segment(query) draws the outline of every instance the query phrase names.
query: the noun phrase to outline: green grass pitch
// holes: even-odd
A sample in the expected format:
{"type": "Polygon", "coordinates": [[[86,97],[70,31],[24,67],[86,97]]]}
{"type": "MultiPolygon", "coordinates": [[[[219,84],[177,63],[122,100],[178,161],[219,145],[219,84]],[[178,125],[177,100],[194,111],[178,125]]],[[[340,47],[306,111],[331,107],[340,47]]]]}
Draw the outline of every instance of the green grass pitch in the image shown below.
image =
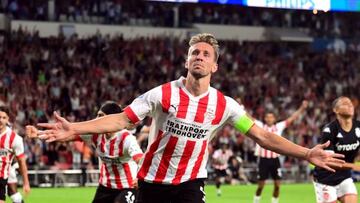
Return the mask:
{"type": "MultiPolygon", "coordinates": [[[[31,194],[25,198],[25,203],[74,203],[72,202],[81,203],[91,203],[93,197],[96,189],[95,187],[88,187],[84,188],[32,188],[31,194]]],[[[227,186],[229,185],[222,186],[222,196],[218,197],[216,195],[215,188],[212,184],[205,187],[206,191],[206,203],[251,203],[254,193],[256,189],[256,185],[227,186]]],[[[280,202],[287,203],[310,203],[315,202],[315,197],[313,188],[313,184],[283,184],[280,193],[280,202]]],[[[266,203],[271,201],[272,183],[265,186],[262,197],[262,202],[266,203]]],[[[360,185],[358,182],[357,187],[358,191],[360,191],[360,185]]],[[[10,203],[8,196],[6,202],[10,203]]]]}

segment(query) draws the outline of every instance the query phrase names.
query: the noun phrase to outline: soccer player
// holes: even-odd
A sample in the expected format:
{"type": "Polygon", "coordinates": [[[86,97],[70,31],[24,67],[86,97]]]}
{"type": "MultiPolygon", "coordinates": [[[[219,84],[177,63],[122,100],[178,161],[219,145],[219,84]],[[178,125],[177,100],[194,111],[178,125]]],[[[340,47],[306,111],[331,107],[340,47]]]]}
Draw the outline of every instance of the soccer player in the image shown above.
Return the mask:
{"type": "MultiPolygon", "coordinates": [[[[95,148],[101,162],[99,184],[94,198],[92,203],[102,203],[107,202],[112,203],[116,201],[122,203],[135,203],[135,190],[137,165],[143,154],[134,136],[128,130],[122,130],[114,133],[83,135],[75,135],[61,141],[84,141],[86,144],[91,145],[95,148]]],[[[121,113],[122,111],[121,107],[114,102],[106,102],[101,107],[97,114],[98,119],[99,118],[106,115],[121,113]]],[[[31,130],[29,125],[26,130],[31,130]]],[[[28,132],[27,135],[31,135],[28,132]]]]}
{"type": "MultiPolygon", "coordinates": [[[[15,156],[19,164],[20,173],[23,178],[23,190],[24,194],[28,194],[30,191],[30,186],[28,178],[27,168],[25,158],[23,142],[23,139],[10,128],[7,126],[9,122],[9,111],[8,107],[0,106],[0,203],[4,203],[6,196],[6,187],[8,182],[9,170],[11,164],[15,156]]],[[[20,198],[16,198],[17,201],[20,198]]],[[[18,195],[15,196],[18,197],[18,195]]]]}
{"type": "Polygon", "coordinates": [[[227,143],[222,143],[220,144],[221,148],[215,150],[212,156],[213,160],[212,165],[215,170],[216,177],[215,180],[217,191],[217,195],[221,197],[221,191],[220,187],[222,182],[224,182],[224,178],[230,182],[231,181],[231,177],[228,173],[227,171],[228,167],[228,163],[230,159],[231,156],[233,156],[233,153],[231,149],[229,149],[229,144],[227,143]]]}
{"type": "MultiPolygon", "coordinates": [[[[274,187],[272,199],[272,203],[279,203],[279,198],[281,179],[282,175],[281,170],[281,166],[279,158],[280,155],[272,151],[266,149],[257,144],[255,150],[255,154],[258,158],[258,185],[254,199],[253,203],[259,203],[261,198],[261,194],[263,189],[265,185],[265,181],[271,176],[274,182],[274,187]]],[[[285,120],[276,123],[276,118],[274,113],[270,112],[266,112],[264,119],[265,123],[257,120],[254,122],[265,130],[276,134],[281,136],[284,130],[294,122],[306,109],[308,105],[308,101],[304,100],[301,105],[290,117],[285,120]]]]}
{"type": "Polygon", "coordinates": [[[339,165],[344,162],[338,159],[341,155],[328,153],[323,150],[328,144],[319,145],[311,149],[299,146],[275,134],[264,130],[256,125],[247,115],[242,106],[233,99],[224,95],[219,91],[209,85],[211,77],[218,69],[217,61],[219,56],[219,44],[213,35],[204,33],[195,35],[190,39],[188,53],[184,68],[188,69],[186,77],[181,77],[174,81],[158,86],[135,99],[129,106],[125,108],[123,113],[105,116],[90,121],[71,123],[54,112],[56,123],[38,124],[48,129],[43,131],[30,131],[31,134],[49,142],[66,139],[77,134],[114,132],[128,127],[149,116],[153,118],[153,125],[150,130],[149,145],[140,166],[137,177],[139,185],[137,203],[160,202],[165,203],[169,202],[178,203],[201,203],[205,201],[204,180],[207,176],[206,165],[208,158],[208,144],[215,134],[225,123],[230,122],[241,132],[258,142],[261,146],[283,154],[308,160],[314,164],[332,171],[333,165],[339,165]]]}
{"type": "MultiPolygon", "coordinates": [[[[359,151],[360,145],[360,122],[354,119],[354,107],[350,99],[347,97],[342,96],[334,100],[332,107],[337,119],[333,121],[323,127],[321,138],[322,143],[330,141],[330,145],[325,149],[333,153],[339,153],[345,155],[345,161],[352,164],[359,151]]],[[[342,203],[358,203],[357,198],[358,198],[356,186],[355,186],[351,177],[351,167],[348,167],[346,163],[342,169],[336,171],[335,173],[331,173],[316,166],[313,174],[316,199],[317,203],[336,203],[338,199],[342,203]]]]}

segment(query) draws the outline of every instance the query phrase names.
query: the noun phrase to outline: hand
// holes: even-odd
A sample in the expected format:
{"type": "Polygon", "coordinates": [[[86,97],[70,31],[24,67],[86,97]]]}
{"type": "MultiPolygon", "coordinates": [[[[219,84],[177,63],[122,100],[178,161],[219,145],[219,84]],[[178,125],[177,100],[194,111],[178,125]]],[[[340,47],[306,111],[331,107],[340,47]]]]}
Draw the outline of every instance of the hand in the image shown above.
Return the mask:
{"type": "Polygon", "coordinates": [[[55,123],[41,123],[37,125],[41,127],[47,128],[48,129],[40,132],[39,133],[39,138],[48,142],[58,141],[62,141],[71,136],[74,135],[74,131],[71,127],[71,124],[66,119],[62,117],[56,112],[54,112],[55,123]]]}
{"type": "Polygon", "coordinates": [[[31,125],[27,125],[26,128],[26,132],[25,130],[26,137],[31,138],[38,138],[38,129],[35,127],[31,125]]]}
{"type": "Polygon", "coordinates": [[[345,162],[344,160],[340,160],[339,158],[344,158],[344,155],[335,153],[327,152],[323,150],[328,147],[330,143],[330,141],[326,142],[327,143],[317,145],[308,151],[306,155],[306,159],[311,163],[317,166],[325,169],[331,172],[335,172],[336,167],[337,168],[341,168],[342,166],[345,162]]]}
{"type": "Polygon", "coordinates": [[[136,177],[133,181],[133,186],[136,190],[138,187],[138,180],[136,177]]]}
{"type": "Polygon", "coordinates": [[[26,195],[28,195],[30,192],[31,191],[30,186],[29,184],[24,184],[23,187],[23,193],[26,195]]]}

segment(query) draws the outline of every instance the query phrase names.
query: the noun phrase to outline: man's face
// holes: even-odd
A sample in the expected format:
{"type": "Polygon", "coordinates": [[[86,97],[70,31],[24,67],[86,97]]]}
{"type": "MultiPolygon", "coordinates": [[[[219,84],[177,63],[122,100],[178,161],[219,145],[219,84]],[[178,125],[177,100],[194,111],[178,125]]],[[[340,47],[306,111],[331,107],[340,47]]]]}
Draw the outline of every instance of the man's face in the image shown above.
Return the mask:
{"type": "Polygon", "coordinates": [[[6,127],[9,122],[9,118],[6,112],[0,111],[0,132],[3,132],[6,128],[6,127]]]}
{"type": "Polygon", "coordinates": [[[266,114],[264,119],[266,124],[269,126],[273,125],[275,123],[276,119],[274,114],[272,113],[268,113],[266,114]]]}
{"type": "Polygon", "coordinates": [[[342,98],[337,102],[337,103],[334,109],[333,109],[335,113],[341,115],[339,116],[349,117],[353,117],[354,115],[354,107],[350,99],[346,97],[342,98]]]}
{"type": "Polygon", "coordinates": [[[218,66],[216,62],[215,50],[214,49],[210,44],[204,42],[200,42],[195,44],[189,48],[187,62],[186,60],[185,66],[192,75],[197,79],[205,77],[217,71],[218,66]]]}

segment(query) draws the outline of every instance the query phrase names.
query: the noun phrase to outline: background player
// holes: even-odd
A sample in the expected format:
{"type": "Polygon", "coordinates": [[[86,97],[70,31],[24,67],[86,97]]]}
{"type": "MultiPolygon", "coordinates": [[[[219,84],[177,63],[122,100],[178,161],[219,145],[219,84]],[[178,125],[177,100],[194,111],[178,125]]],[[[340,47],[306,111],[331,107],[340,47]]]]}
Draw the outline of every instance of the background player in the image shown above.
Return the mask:
{"type": "MultiPolygon", "coordinates": [[[[281,179],[282,175],[281,170],[281,166],[279,158],[280,155],[274,152],[261,147],[258,143],[257,145],[256,143],[255,154],[259,158],[258,167],[258,186],[254,198],[254,203],[260,203],[261,194],[265,185],[265,181],[271,176],[274,181],[274,187],[272,199],[272,203],[279,203],[279,198],[281,179]]],[[[280,136],[282,135],[283,131],[305,112],[308,105],[308,103],[305,99],[302,104],[290,117],[285,120],[276,123],[276,118],[274,113],[270,112],[266,112],[264,119],[265,123],[258,120],[255,121],[257,125],[261,127],[265,130],[276,134],[280,136]]]]}
{"type": "MultiPolygon", "coordinates": [[[[336,115],[336,119],[325,126],[322,131],[321,140],[322,143],[330,141],[330,144],[327,148],[327,150],[335,153],[340,153],[345,155],[345,161],[349,163],[353,163],[356,156],[357,156],[360,146],[360,122],[354,119],[354,106],[349,98],[343,96],[336,99],[333,103],[333,111],[336,115]]],[[[319,203],[336,203],[338,199],[342,203],[357,203],[357,190],[351,177],[351,168],[345,164],[341,170],[337,170],[335,173],[331,173],[318,167],[315,167],[314,172],[314,185],[316,197],[316,201],[319,203]]]]}
{"type": "Polygon", "coordinates": [[[9,122],[9,112],[8,108],[4,106],[0,106],[0,170],[0,203],[4,203],[6,198],[5,194],[8,181],[9,168],[15,156],[19,164],[20,173],[23,178],[23,190],[24,194],[28,194],[30,191],[30,186],[28,178],[27,168],[25,158],[23,140],[19,135],[7,126],[9,122]]]}
{"type": "Polygon", "coordinates": [[[212,165],[215,170],[216,177],[215,178],[215,182],[217,190],[217,195],[220,196],[221,194],[221,188],[220,190],[221,183],[225,181],[224,179],[226,179],[228,183],[229,182],[231,181],[231,176],[232,175],[227,172],[228,166],[229,161],[231,156],[233,156],[233,153],[231,149],[229,149],[229,144],[227,143],[220,143],[220,149],[215,150],[212,156],[212,165]]]}
{"type": "MultiPolygon", "coordinates": [[[[115,202],[127,203],[131,203],[135,202],[135,198],[136,190],[135,192],[137,165],[143,154],[134,136],[128,130],[122,130],[114,133],[86,135],[75,135],[63,141],[77,141],[81,140],[94,147],[101,161],[99,184],[94,198],[93,203],[100,203],[107,202],[111,203],[115,202]]],[[[121,107],[114,102],[107,102],[101,106],[101,107],[97,114],[97,118],[107,115],[121,113],[122,111],[121,107]]],[[[27,126],[27,131],[34,127],[27,126]]],[[[31,135],[28,132],[27,135],[31,135]]]]}

